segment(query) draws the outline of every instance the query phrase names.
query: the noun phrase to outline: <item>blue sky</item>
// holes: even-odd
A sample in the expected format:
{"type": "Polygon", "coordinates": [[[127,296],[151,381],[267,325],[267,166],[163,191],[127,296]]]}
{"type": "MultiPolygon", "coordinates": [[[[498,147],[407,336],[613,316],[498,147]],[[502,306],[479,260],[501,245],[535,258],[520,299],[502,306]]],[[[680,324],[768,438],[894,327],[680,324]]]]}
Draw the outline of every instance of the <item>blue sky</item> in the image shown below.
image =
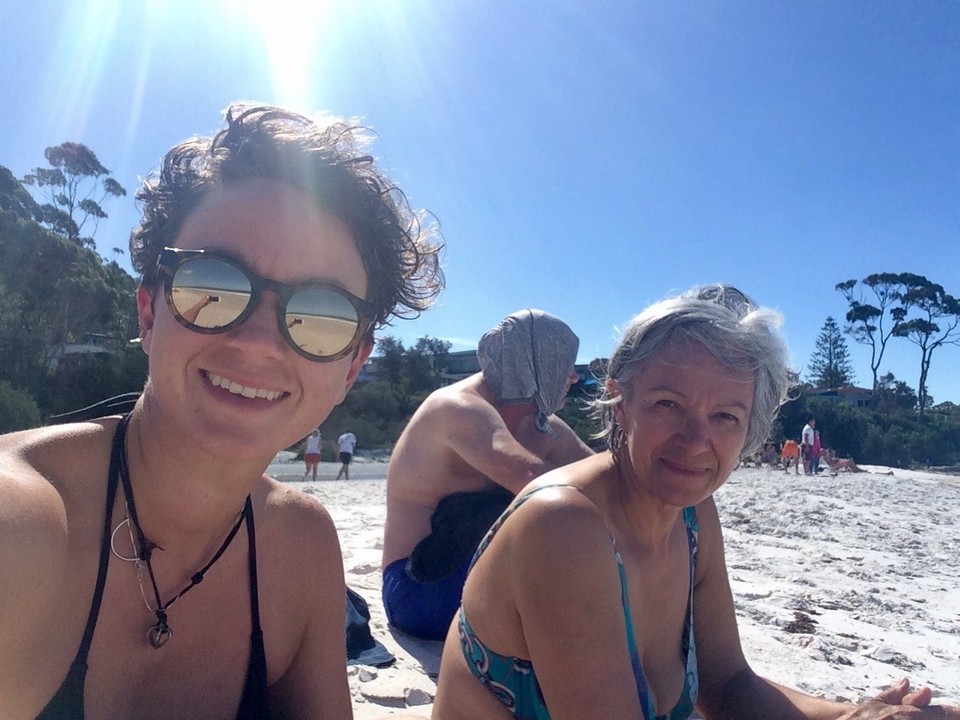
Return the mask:
{"type": "MultiPolygon", "coordinates": [[[[449,339],[455,350],[473,347],[481,334],[509,312],[531,305],[561,316],[581,336],[581,362],[609,354],[620,326],[652,301],[703,282],[729,281],[785,315],[784,332],[798,368],[806,366],[827,315],[842,321],[847,307],[835,284],[881,271],[919,273],[960,296],[960,4],[949,2],[627,2],[385,1],[300,3],[293,0],[159,0],[139,1],[6,0],[0,10],[0,162],[19,176],[42,162],[44,147],[68,140],[87,143],[131,195],[111,202],[96,237],[100,252],[111,258],[138,218],[131,192],[175,142],[219,128],[219,112],[232,100],[246,98],[360,118],[380,135],[374,151],[416,207],[428,207],[440,221],[448,245],[443,259],[449,286],[434,309],[387,330],[410,345],[423,335],[449,339]]],[[[960,401],[959,347],[946,347],[935,354],[928,384],[935,401],[960,401]]],[[[882,367],[916,388],[920,352],[905,340],[894,340],[882,367]]],[[[859,384],[870,384],[869,350],[849,341],[859,384]]]]}

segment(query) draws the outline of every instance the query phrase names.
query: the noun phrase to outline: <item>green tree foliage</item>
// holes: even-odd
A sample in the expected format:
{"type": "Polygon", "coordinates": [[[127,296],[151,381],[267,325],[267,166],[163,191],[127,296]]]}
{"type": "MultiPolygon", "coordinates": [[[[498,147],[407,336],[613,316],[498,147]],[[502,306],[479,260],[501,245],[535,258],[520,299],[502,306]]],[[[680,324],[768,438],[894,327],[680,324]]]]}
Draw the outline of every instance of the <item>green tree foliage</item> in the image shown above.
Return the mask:
{"type": "Polygon", "coordinates": [[[410,378],[410,391],[416,394],[428,394],[441,385],[442,379],[442,371],[445,366],[451,345],[448,341],[427,337],[423,337],[418,340],[413,348],[408,351],[406,358],[407,373],[410,378]]]}
{"type": "Polygon", "coordinates": [[[0,214],[9,214],[16,218],[24,220],[32,220],[39,221],[42,217],[41,208],[8,168],[0,164],[0,214]]]}
{"type": "Polygon", "coordinates": [[[957,344],[960,339],[960,302],[940,285],[923,276],[910,273],[876,273],[868,276],[861,281],[849,280],[838,284],[835,288],[843,294],[848,303],[847,330],[856,340],[871,347],[871,366],[874,390],[880,387],[879,370],[886,344],[891,337],[905,338],[917,346],[921,351],[917,409],[920,420],[932,403],[926,384],[934,351],[947,344],[957,344]],[[869,290],[876,304],[863,301],[869,290]]]}
{"type": "Polygon", "coordinates": [[[0,358],[29,373],[51,364],[61,355],[67,344],[79,342],[91,332],[122,342],[135,334],[134,280],[113,262],[107,263],[93,251],[54,235],[33,222],[0,217],[0,296],[5,300],[0,321],[0,337],[9,338],[0,349],[0,358]]]}
{"type": "Polygon", "coordinates": [[[917,393],[905,383],[896,379],[893,373],[889,372],[880,377],[878,386],[874,393],[872,407],[879,412],[889,414],[908,414],[916,411],[917,403],[917,393]]]}
{"type": "Polygon", "coordinates": [[[815,387],[820,388],[836,388],[851,385],[854,381],[854,372],[844,337],[834,318],[828,316],[818,337],[813,355],[810,362],[809,376],[815,387]]]}
{"type": "Polygon", "coordinates": [[[431,392],[441,386],[441,376],[449,351],[450,343],[436,338],[421,337],[412,348],[406,349],[401,341],[391,336],[386,336],[377,341],[379,379],[387,383],[401,400],[401,405],[416,407],[431,392]]]}
{"type": "Polygon", "coordinates": [[[50,167],[37,167],[21,179],[24,184],[35,187],[49,202],[41,206],[41,221],[56,233],[73,241],[92,246],[95,232],[100,220],[108,217],[101,204],[109,197],[121,197],[127,194],[125,189],[114,179],[110,177],[110,171],[102,165],[93,151],[81,143],[66,142],[46,148],[44,154],[50,167]],[[89,229],[89,235],[82,236],[85,227],[89,229]]]}
{"type": "Polygon", "coordinates": [[[583,442],[598,452],[605,447],[604,441],[598,440],[596,436],[600,428],[599,423],[590,410],[589,402],[591,398],[584,396],[568,397],[564,406],[557,412],[557,416],[565,422],[583,442]]]}
{"type": "Polygon", "coordinates": [[[879,379],[880,387],[872,407],[867,408],[853,407],[841,402],[832,401],[809,395],[802,390],[796,399],[786,404],[781,410],[772,438],[779,445],[787,437],[798,439],[807,417],[815,415],[823,446],[834,449],[840,457],[851,457],[861,464],[872,464],[896,467],[927,466],[954,466],[960,463],[960,411],[951,403],[943,403],[932,408],[924,420],[919,420],[915,412],[916,396],[911,388],[889,373],[879,379]]]}
{"type": "Polygon", "coordinates": [[[879,370],[887,344],[896,323],[890,314],[900,298],[902,286],[901,275],[894,273],[873,273],[859,282],[853,279],[837,284],[836,288],[844,297],[848,304],[846,331],[859,343],[870,346],[871,352],[871,367],[873,387],[877,387],[879,370]],[[872,302],[865,301],[870,294],[872,302]]]}
{"type": "Polygon", "coordinates": [[[34,220],[27,191],[3,184],[9,177],[0,170],[0,196],[6,198],[0,211],[0,380],[33,398],[42,417],[89,404],[117,393],[140,389],[145,379],[145,362],[138,348],[128,348],[128,339],[137,335],[134,279],[114,262],[107,262],[91,249],[54,234],[34,220]],[[65,354],[71,344],[89,342],[104,352],[100,354],[65,354]]]}
{"type": "Polygon", "coordinates": [[[0,380],[0,434],[38,426],[41,421],[40,411],[37,405],[29,394],[12,386],[7,382],[0,380]]]}
{"type": "Polygon", "coordinates": [[[959,338],[957,328],[960,323],[960,302],[945,291],[943,287],[920,275],[904,274],[904,289],[900,297],[900,306],[892,310],[896,323],[893,332],[894,336],[906,338],[921,350],[919,379],[917,389],[918,399],[917,408],[919,419],[923,418],[926,409],[931,403],[926,384],[933,353],[938,348],[946,344],[956,344],[959,338]]]}
{"type": "Polygon", "coordinates": [[[450,342],[428,337],[420,338],[412,348],[405,348],[401,340],[391,336],[384,336],[377,341],[377,354],[373,361],[376,368],[376,377],[356,384],[342,404],[334,409],[320,428],[324,438],[334,439],[348,429],[355,433],[363,446],[369,448],[391,448],[414,412],[428,395],[443,384],[442,373],[450,347],[450,342]]]}

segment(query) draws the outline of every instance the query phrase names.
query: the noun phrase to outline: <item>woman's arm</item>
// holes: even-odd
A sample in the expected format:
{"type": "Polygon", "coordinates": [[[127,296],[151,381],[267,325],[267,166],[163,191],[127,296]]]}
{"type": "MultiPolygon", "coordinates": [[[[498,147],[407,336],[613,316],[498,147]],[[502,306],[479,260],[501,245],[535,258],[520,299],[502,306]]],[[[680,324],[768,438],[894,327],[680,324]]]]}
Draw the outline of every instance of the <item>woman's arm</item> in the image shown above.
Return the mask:
{"type": "Polygon", "coordinates": [[[899,684],[861,706],[838,703],[782,686],[753,673],[743,656],[724,556],[721,530],[715,504],[712,497],[696,507],[701,531],[694,604],[696,641],[700,684],[698,706],[707,720],[838,720],[923,719],[960,720],[960,709],[944,706],[923,708],[930,700],[929,690],[924,689],[910,694],[908,685],[899,684]]]}

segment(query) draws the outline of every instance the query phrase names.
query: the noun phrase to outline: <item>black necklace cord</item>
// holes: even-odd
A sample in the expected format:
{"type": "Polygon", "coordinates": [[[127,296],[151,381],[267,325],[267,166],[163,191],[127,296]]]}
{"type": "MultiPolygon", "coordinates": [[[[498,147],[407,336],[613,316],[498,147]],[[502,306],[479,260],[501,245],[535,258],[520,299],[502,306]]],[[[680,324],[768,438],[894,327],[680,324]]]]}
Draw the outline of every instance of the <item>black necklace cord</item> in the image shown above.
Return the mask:
{"type": "Polygon", "coordinates": [[[151,562],[152,549],[164,550],[163,548],[147,540],[140,525],[136,510],[128,468],[128,459],[124,437],[130,417],[129,413],[121,422],[121,427],[118,432],[122,449],[120,454],[119,473],[130,521],[133,525],[138,546],[135,550],[139,559],[145,563],[154,593],[157,607],[154,611],[159,621],[155,627],[163,631],[168,630],[166,610],[175,602],[203,580],[205,575],[229,547],[239,530],[240,526],[252,511],[251,501],[248,495],[244,507],[236,522],[219,548],[208,563],[191,577],[191,582],[164,604],[161,599],[151,562]]]}

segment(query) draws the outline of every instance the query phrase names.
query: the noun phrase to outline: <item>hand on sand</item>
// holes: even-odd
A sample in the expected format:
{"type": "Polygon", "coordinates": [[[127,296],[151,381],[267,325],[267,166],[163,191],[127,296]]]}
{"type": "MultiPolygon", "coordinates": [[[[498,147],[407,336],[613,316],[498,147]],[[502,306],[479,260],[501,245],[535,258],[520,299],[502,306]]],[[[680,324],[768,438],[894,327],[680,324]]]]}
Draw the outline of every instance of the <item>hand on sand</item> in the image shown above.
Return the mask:
{"type": "Polygon", "coordinates": [[[929,705],[933,693],[927,686],[911,692],[909,680],[904,678],[859,707],[841,716],[838,720],[960,720],[960,706],[929,705]]]}

